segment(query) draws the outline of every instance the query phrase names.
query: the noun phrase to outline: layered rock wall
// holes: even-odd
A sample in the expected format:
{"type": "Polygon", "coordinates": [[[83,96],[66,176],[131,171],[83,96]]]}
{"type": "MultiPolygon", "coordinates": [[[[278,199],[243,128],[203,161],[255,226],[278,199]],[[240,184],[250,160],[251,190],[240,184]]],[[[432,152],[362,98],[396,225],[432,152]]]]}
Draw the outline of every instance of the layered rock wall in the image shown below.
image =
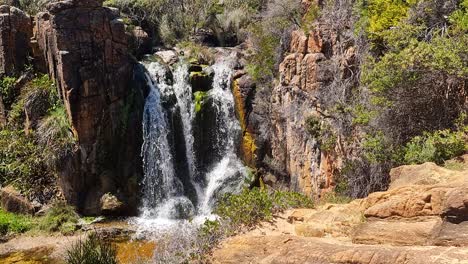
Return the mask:
{"type": "Polygon", "coordinates": [[[21,71],[24,67],[26,65],[29,52],[29,43],[32,33],[31,18],[22,11],[17,8],[12,6],[2,5],[0,8],[0,76],[5,75],[12,75],[21,71]]]}
{"type": "Polygon", "coordinates": [[[51,77],[56,81],[60,95],[64,102],[75,135],[78,141],[79,148],[73,157],[62,168],[61,183],[65,195],[70,202],[77,205],[84,213],[96,214],[101,212],[99,201],[104,194],[111,193],[123,202],[121,208],[116,208],[114,213],[135,211],[138,194],[137,182],[142,173],[139,156],[141,145],[141,118],[144,99],[143,91],[139,86],[145,80],[135,81],[137,71],[134,63],[129,56],[127,35],[123,23],[115,10],[103,7],[100,0],[79,1],[71,0],[48,4],[48,12],[37,14],[35,29],[35,38],[37,57],[42,57],[51,77]]]}
{"type": "Polygon", "coordinates": [[[310,195],[320,196],[322,192],[335,187],[334,175],[337,169],[342,166],[342,159],[344,155],[341,143],[341,135],[333,135],[329,146],[325,148],[326,142],[317,135],[308,130],[308,119],[312,118],[318,121],[322,131],[316,131],[320,135],[329,123],[326,119],[334,119],[321,108],[324,95],[334,88],[330,86],[335,78],[347,80],[345,72],[353,63],[354,47],[348,43],[342,43],[337,33],[323,25],[317,25],[314,29],[306,34],[301,30],[293,31],[290,46],[279,68],[280,83],[273,89],[271,97],[271,122],[272,126],[270,135],[271,151],[271,158],[269,166],[276,168],[288,175],[290,187],[294,190],[310,195]],[[343,56],[342,46],[345,51],[343,56]]]}

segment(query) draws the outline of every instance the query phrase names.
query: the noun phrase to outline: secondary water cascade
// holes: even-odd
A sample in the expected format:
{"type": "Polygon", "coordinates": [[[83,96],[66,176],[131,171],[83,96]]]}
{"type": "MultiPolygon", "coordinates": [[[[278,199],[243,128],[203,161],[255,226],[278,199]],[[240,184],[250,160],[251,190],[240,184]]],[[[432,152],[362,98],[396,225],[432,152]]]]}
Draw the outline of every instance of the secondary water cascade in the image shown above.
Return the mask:
{"type": "Polygon", "coordinates": [[[195,98],[193,88],[190,83],[189,65],[183,62],[173,66],[173,71],[168,66],[158,62],[143,63],[147,70],[147,80],[150,91],[145,103],[143,123],[144,142],[142,152],[145,177],[142,183],[143,197],[142,215],[138,219],[140,225],[157,225],[189,218],[208,217],[211,213],[217,198],[224,193],[239,191],[246,177],[246,170],[237,155],[237,147],[241,133],[241,128],[235,114],[234,99],[231,90],[233,67],[232,59],[228,57],[220,60],[208,69],[214,75],[212,85],[204,94],[203,103],[204,111],[195,110],[195,98]],[[204,152],[200,149],[207,149],[211,151],[204,152]]]}

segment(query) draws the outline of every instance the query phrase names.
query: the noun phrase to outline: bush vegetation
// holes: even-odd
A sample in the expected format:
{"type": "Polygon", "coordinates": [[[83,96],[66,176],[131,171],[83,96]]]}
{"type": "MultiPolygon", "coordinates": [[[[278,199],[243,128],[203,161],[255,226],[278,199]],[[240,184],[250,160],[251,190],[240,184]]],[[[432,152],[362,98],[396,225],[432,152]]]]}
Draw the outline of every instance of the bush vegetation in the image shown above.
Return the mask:
{"type": "Polygon", "coordinates": [[[22,87],[21,92],[12,99],[12,106],[8,113],[8,123],[0,132],[0,184],[14,186],[27,196],[37,198],[42,201],[50,199],[53,182],[55,181],[55,165],[64,157],[74,150],[75,140],[68,118],[55,86],[46,74],[38,75],[22,87]],[[25,130],[25,116],[26,111],[39,120],[37,125],[32,124],[25,130]]]}
{"type": "Polygon", "coordinates": [[[73,233],[76,229],[77,224],[80,216],[76,213],[75,209],[71,206],[66,204],[65,202],[59,201],[52,205],[44,217],[40,219],[39,225],[39,229],[44,231],[51,232],[60,232],[65,235],[73,233]]]}
{"type": "Polygon", "coordinates": [[[41,193],[43,186],[50,183],[50,179],[54,179],[43,160],[42,156],[43,152],[41,147],[36,144],[33,137],[29,135],[25,135],[23,131],[5,129],[0,131],[0,181],[3,186],[12,185],[27,195],[41,193]]]}
{"type": "Polygon", "coordinates": [[[12,233],[23,233],[29,230],[33,227],[34,222],[32,218],[28,216],[20,215],[7,212],[3,211],[5,210],[0,209],[0,236],[7,235],[5,234],[12,233]]]}
{"type": "MultiPolygon", "coordinates": [[[[357,154],[349,160],[350,169],[342,172],[349,183],[349,187],[353,196],[365,196],[370,191],[375,191],[386,187],[390,168],[405,164],[418,164],[430,161],[443,165],[444,161],[466,152],[466,131],[457,124],[457,117],[466,110],[466,99],[462,94],[468,78],[468,30],[467,26],[468,8],[468,1],[415,0],[407,1],[362,0],[354,2],[355,30],[354,41],[360,50],[358,78],[351,98],[353,105],[349,107],[350,125],[354,132],[359,133],[357,154]]],[[[346,119],[347,113],[341,115],[346,119]]]]}
{"type": "Polygon", "coordinates": [[[234,231],[244,228],[249,228],[253,227],[262,221],[268,221],[272,219],[273,215],[286,209],[291,208],[313,208],[314,204],[311,199],[301,194],[293,192],[275,191],[268,191],[264,189],[256,188],[250,189],[252,190],[246,189],[239,194],[229,194],[227,195],[219,201],[214,212],[223,220],[229,223],[234,231]]]}
{"type": "Polygon", "coordinates": [[[434,162],[440,165],[444,165],[445,161],[461,155],[468,151],[468,135],[466,131],[452,131],[448,129],[444,130],[436,131],[432,133],[425,133],[421,136],[417,136],[407,143],[404,154],[404,164],[420,164],[426,162],[434,162]]]}
{"type": "Polygon", "coordinates": [[[66,264],[117,264],[117,248],[108,241],[96,234],[92,232],[85,240],[81,240],[74,244],[67,250],[65,260],[66,264]]]}
{"type": "Polygon", "coordinates": [[[15,77],[10,77],[6,76],[8,77],[3,77],[0,81],[0,94],[2,98],[4,104],[7,109],[9,109],[13,103],[15,98],[17,95],[18,91],[15,91],[15,84],[17,80],[15,77]]]}

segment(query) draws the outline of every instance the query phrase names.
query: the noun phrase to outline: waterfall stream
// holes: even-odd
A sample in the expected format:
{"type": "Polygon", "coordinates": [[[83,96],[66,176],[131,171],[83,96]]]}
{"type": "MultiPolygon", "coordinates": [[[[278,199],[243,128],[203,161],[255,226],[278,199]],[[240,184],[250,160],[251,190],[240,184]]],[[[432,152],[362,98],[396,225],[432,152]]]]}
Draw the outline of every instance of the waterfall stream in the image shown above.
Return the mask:
{"type": "Polygon", "coordinates": [[[210,216],[217,198],[226,193],[240,191],[246,177],[246,170],[237,155],[237,146],[240,138],[241,128],[235,114],[234,99],[231,90],[231,85],[233,69],[231,60],[226,59],[217,62],[211,67],[214,73],[212,86],[206,94],[209,103],[207,111],[215,116],[211,124],[200,124],[195,115],[203,115],[195,111],[194,97],[190,81],[189,66],[184,63],[177,64],[172,71],[166,66],[158,62],[152,62],[144,64],[148,72],[147,79],[150,91],[145,104],[143,127],[144,141],[142,152],[145,176],[142,183],[143,201],[142,213],[138,220],[140,226],[164,224],[189,218],[201,218],[210,216]],[[202,166],[197,163],[197,155],[202,155],[195,148],[195,141],[200,141],[199,145],[207,144],[194,136],[194,125],[204,135],[206,130],[214,135],[212,139],[213,160],[200,171],[196,169],[202,166]],[[180,167],[187,168],[187,176],[180,167]],[[190,190],[195,190],[195,197],[191,195],[190,190]],[[184,155],[180,154],[182,147],[184,155]],[[179,160],[182,155],[184,160],[179,160]],[[209,125],[213,127],[204,127],[209,125]]]}

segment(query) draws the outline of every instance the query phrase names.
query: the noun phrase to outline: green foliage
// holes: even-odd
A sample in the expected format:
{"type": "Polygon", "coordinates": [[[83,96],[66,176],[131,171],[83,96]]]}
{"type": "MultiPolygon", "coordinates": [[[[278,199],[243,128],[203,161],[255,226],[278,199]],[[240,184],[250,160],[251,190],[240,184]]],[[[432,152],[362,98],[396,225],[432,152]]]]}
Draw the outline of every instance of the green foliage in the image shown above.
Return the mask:
{"type": "Polygon", "coordinates": [[[449,161],[445,161],[444,166],[445,168],[456,171],[462,171],[466,169],[467,168],[465,164],[462,162],[461,162],[454,160],[447,160],[449,161]]]}
{"type": "Polygon", "coordinates": [[[5,77],[0,80],[0,94],[2,97],[4,105],[8,108],[12,105],[18,92],[14,90],[17,79],[13,77],[5,77]]]}
{"type": "Polygon", "coordinates": [[[311,5],[302,19],[301,27],[306,33],[307,34],[312,30],[312,26],[313,24],[320,15],[320,7],[316,4],[313,2],[312,1],[311,5]]]}
{"type": "Polygon", "coordinates": [[[336,144],[337,138],[332,129],[330,125],[324,122],[322,123],[318,118],[314,116],[309,116],[305,121],[306,131],[319,142],[321,151],[332,151],[336,144]]]}
{"type": "Polygon", "coordinates": [[[49,113],[41,122],[37,130],[38,142],[44,146],[46,153],[44,157],[48,164],[52,165],[60,161],[65,157],[72,152],[76,143],[76,139],[72,131],[68,116],[64,107],[60,105],[52,109],[49,113]]]}
{"type": "Polygon", "coordinates": [[[117,251],[116,247],[106,240],[93,232],[87,239],[83,241],[81,240],[74,244],[68,249],[66,254],[65,261],[68,264],[117,264],[117,251]]]}
{"type": "Polygon", "coordinates": [[[47,92],[51,110],[61,106],[62,104],[59,97],[55,84],[46,73],[41,75],[37,76],[33,79],[31,81],[27,86],[29,87],[28,90],[41,90],[47,92]]]}
{"type": "Polygon", "coordinates": [[[44,217],[40,220],[39,224],[39,228],[44,231],[51,232],[60,232],[63,234],[70,234],[74,232],[79,219],[78,215],[73,207],[68,205],[64,202],[55,202],[44,217]]]}
{"type": "Polygon", "coordinates": [[[29,82],[21,89],[21,93],[14,103],[12,105],[11,110],[8,114],[8,119],[10,126],[21,128],[23,127],[25,118],[25,112],[26,106],[29,106],[30,110],[34,111],[34,115],[46,114],[48,112],[58,107],[62,104],[57,93],[56,87],[47,74],[37,76],[29,82]]]}
{"type": "Polygon", "coordinates": [[[376,112],[371,110],[360,104],[358,104],[352,109],[353,117],[353,124],[356,125],[368,125],[371,120],[376,116],[376,112]]]}
{"type": "Polygon", "coordinates": [[[5,235],[8,233],[23,233],[29,230],[33,227],[33,221],[31,217],[22,215],[15,214],[3,211],[4,210],[0,209],[0,235],[5,235]]]}
{"type": "Polygon", "coordinates": [[[363,30],[375,44],[381,44],[384,32],[390,29],[402,21],[407,18],[407,14],[410,7],[415,5],[419,0],[394,0],[390,1],[386,0],[368,0],[370,1],[358,0],[356,4],[355,8],[359,18],[357,25],[359,30],[363,30]]]}
{"type": "Polygon", "coordinates": [[[312,137],[316,138],[320,137],[321,133],[321,124],[320,119],[314,116],[309,116],[305,121],[306,130],[312,137]]]}
{"type": "Polygon", "coordinates": [[[468,31],[468,0],[464,0],[460,2],[460,8],[453,13],[450,17],[450,21],[453,25],[453,30],[455,31],[459,31],[464,32],[468,31]]]}
{"type": "Polygon", "coordinates": [[[252,55],[246,68],[248,72],[253,79],[258,81],[271,79],[275,74],[276,55],[280,42],[280,36],[272,34],[266,29],[266,25],[261,24],[259,25],[254,25],[251,30],[252,38],[254,41],[254,45],[255,49],[252,55]]]}
{"type": "Polygon", "coordinates": [[[41,11],[45,11],[44,10],[46,6],[50,1],[51,0],[20,0],[20,9],[24,11],[30,15],[34,15],[41,11]]]}
{"type": "Polygon", "coordinates": [[[285,192],[279,191],[269,192],[263,189],[255,188],[251,190],[246,189],[239,194],[228,194],[219,202],[214,212],[221,217],[220,218],[229,222],[234,230],[244,227],[250,228],[263,221],[272,219],[273,214],[288,208],[295,208],[299,207],[312,208],[314,205],[312,201],[307,197],[301,194],[290,192],[285,192]]]}
{"type": "Polygon", "coordinates": [[[7,185],[11,184],[26,194],[37,191],[41,191],[41,184],[47,183],[53,177],[49,172],[42,158],[42,149],[36,144],[31,136],[26,136],[23,131],[18,131],[5,129],[0,131],[0,183],[3,185],[7,185]]]}
{"type": "Polygon", "coordinates": [[[453,131],[446,129],[448,130],[442,130],[431,133],[424,133],[424,135],[415,137],[406,145],[405,149],[404,160],[406,164],[420,164],[426,162],[434,162],[441,165],[447,160],[463,154],[468,150],[467,135],[465,131],[453,131]]]}
{"type": "Polygon", "coordinates": [[[392,160],[394,152],[392,147],[390,143],[388,143],[386,138],[384,134],[380,131],[373,134],[367,134],[363,141],[362,146],[365,158],[370,162],[375,164],[387,161],[392,160]]]}

